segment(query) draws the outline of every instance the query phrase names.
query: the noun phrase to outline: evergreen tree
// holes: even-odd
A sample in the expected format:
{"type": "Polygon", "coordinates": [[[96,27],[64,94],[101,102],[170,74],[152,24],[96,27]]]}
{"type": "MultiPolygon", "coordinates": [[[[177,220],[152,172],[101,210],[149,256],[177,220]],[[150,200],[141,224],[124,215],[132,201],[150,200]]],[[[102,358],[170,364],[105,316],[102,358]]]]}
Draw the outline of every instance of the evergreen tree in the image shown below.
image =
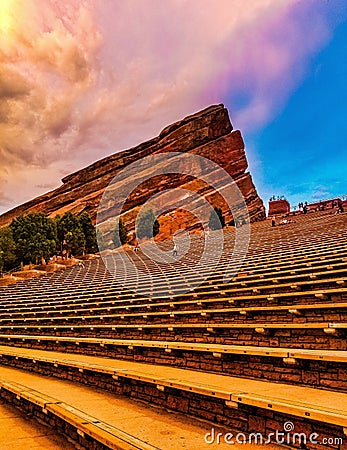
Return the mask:
{"type": "Polygon", "coordinates": [[[144,237],[150,238],[157,235],[159,232],[160,226],[158,221],[155,217],[153,210],[149,209],[150,210],[145,211],[139,216],[138,220],[138,224],[136,232],[138,238],[140,239],[144,237]]]}
{"type": "Polygon", "coordinates": [[[84,212],[79,218],[79,221],[84,235],[85,241],[85,249],[86,253],[95,253],[99,250],[98,249],[95,226],[94,226],[88,213],[84,212]]]}
{"type": "Polygon", "coordinates": [[[42,258],[47,259],[54,254],[56,247],[56,228],[53,220],[40,213],[35,213],[21,216],[13,220],[10,226],[16,247],[16,253],[19,260],[25,263],[32,262],[38,263],[42,258]]]}
{"type": "Polygon", "coordinates": [[[0,273],[4,270],[8,270],[14,267],[16,260],[16,247],[15,243],[13,239],[12,231],[10,227],[0,229],[0,273]]]}
{"type": "Polygon", "coordinates": [[[225,225],[225,221],[221,209],[217,207],[215,207],[213,211],[211,213],[209,220],[209,228],[212,230],[217,230],[222,229],[225,225]]]}
{"type": "Polygon", "coordinates": [[[66,256],[70,257],[72,253],[74,255],[80,255],[84,253],[86,248],[86,239],[80,222],[78,218],[70,212],[66,212],[61,216],[57,216],[55,222],[56,222],[58,243],[58,247],[61,253],[66,252],[66,256]]]}
{"type": "Polygon", "coordinates": [[[96,227],[96,235],[98,248],[100,252],[101,252],[109,248],[107,240],[105,234],[99,229],[101,228],[96,227]]]}
{"type": "Polygon", "coordinates": [[[120,246],[125,244],[127,242],[128,232],[127,228],[122,219],[120,218],[115,228],[113,235],[113,242],[116,248],[120,247],[120,246]]]}

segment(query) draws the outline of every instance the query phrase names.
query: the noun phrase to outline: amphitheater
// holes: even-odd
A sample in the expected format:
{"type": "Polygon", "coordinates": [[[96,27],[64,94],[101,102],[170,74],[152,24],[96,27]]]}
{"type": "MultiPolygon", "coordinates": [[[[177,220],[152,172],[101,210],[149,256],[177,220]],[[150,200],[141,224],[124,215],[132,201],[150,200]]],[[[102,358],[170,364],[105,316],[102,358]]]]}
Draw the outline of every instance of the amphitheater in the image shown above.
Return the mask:
{"type": "MultiPolygon", "coordinates": [[[[223,283],[223,275],[235,234],[233,227],[225,231],[225,248],[219,264],[205,282],[194,287],[194,278],[185,279],[184,273],[191,260],[183,258],[168,263],[167,286],[174,280],[182,294],[174,296],[164,291],[154,298],[130,291],[118,284],[106,269],[101,258],[90,259],[83,264],[0,288],[1,315],[0,330],[0,386],[2,417],[1,448],[174,449],[230,448],[232,434],[247,437],[247,446],[239,437],[233,448],[254,448],[260,444],[260,433],[267,448],[308,448],[346,448],[347,418],[347,319],[347,245],[346,234],[347,214],[335,215],[329,210],[298,215],[293,223],[275,227],[267,220],[251,224],[251,239],[246,259],[238,273],[229,283],[223,283]],[[275,431],[286,433],[283,439],[267,445],[264,439],[275,431]],[[289,432],[307,436],[307,440],[292,439],[289,432]],[[258,434],[258,442],[248,440],[251,433],[258,434]],[[193,289],[187,292],[186,283],[193,289]]],[[[136,264],[149,265],[151,260],[143,253],[129,250],[128,255],[136,264]]],[[[196,252],[200,252],[204,241],[196,234],[194,245],[196,252]]]]}

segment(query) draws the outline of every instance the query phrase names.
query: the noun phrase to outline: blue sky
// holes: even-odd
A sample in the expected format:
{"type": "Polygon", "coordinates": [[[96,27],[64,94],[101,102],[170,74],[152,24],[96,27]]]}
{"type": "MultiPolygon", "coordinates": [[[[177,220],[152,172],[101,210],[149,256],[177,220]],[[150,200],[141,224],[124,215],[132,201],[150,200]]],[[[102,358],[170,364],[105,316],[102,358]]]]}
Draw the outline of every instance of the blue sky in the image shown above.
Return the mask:
{"type": "Polygon", "coordinates": [[[278,115],[265,127],[244,135],[246,146],[249,150],[250,169],[259,192],[266,204],[272,195],[284,195],[294,205],[301,201],[312,201],[347,194],[347,1],[343,7],[340,1],[339,17],[332,15],[329,20],[339,22],[328,45],[312,58],[306,70],[305,78],[289,98],[278,115]]]}

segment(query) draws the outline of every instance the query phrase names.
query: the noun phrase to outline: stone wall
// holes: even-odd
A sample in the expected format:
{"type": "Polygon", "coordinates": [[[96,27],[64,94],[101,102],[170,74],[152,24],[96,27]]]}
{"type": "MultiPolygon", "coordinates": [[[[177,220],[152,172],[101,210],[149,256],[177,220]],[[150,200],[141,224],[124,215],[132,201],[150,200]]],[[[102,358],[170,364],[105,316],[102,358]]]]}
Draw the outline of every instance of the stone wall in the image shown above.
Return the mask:
{"type": "MultiPolygon", "coordinates": [[[[199,351],[173,350],[167,353],[163,348],[147,347],[135,347],[130,349],[126,346],[106,345],[102,347],[96,344],[82,344],[68,343],[60,344],[52,342],[17,342],[20,347],[95,356],[100,356],[112,359],[116,359],[154,364],[164,365],[205,372],[217,373],[250,379],[257,379],[294,385],[298,385],[338,391],[347,393],[346,363],[328,361],[296,359],[294,363],[287,364],[281,357],[260,356],[247,354],[236,354],[228,353],[222,354],[218,357],[212,353],[199,351]]],[[[14,361],[13,357],[3,354],[1,361],[4,364],[16,365],[22,362],[14,361]]],[[[13,341],[11,345],[16,345],[13,341]]]]}

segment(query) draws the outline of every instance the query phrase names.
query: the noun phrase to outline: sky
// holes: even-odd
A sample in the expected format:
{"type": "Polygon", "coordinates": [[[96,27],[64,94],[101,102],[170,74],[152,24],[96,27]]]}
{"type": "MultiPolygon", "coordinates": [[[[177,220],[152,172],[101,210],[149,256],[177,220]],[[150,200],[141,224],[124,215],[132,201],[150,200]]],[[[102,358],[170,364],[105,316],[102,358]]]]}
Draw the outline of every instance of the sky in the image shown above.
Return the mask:
{"type": "Polygon", "coordinates": [[[228,109],[234,128],[242,131],[251,173],[258,191],[266,204],[271,195],[285,195],[290,202],[319,200],[347,193],[346,169],[347,51],[347,1],[341,0],[111,0],[0,0],[0,213],[60,185],[62,177],[103,157],[135,145],[156,135],[167,125],[212,104],[223,103],[228,109]]]}

